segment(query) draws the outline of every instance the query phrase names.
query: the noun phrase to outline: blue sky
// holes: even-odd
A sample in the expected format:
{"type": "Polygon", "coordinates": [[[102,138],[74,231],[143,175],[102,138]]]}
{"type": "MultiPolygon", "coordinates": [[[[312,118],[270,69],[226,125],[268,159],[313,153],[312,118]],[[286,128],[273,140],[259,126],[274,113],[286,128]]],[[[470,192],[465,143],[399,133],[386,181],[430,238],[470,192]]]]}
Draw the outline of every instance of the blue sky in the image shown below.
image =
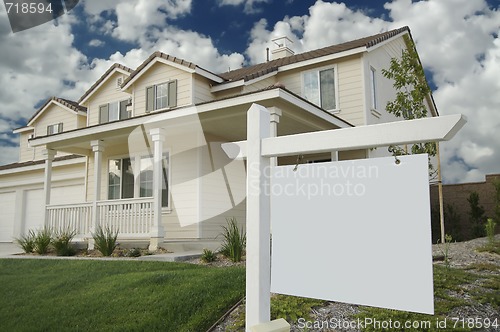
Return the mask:
{"type": "Polygon", "coordinates": [[[157,50],[191,61],[207,69],[218,72],[264,61],[266,47],[272,47],[271,38],[286,35],[294,41],[294,51],[298,53],[409,25],[432,87],[437,106],[441,114],[463,113],[469,117],[469,123],[453,141],[442,144],[443,174],[447,182],[481,181],[485,174],[500,173],[500,82],[497,78],[500,72],[500,13],[498,0],[431,0],[353,1],[343,2],[312,0],[81,0],[74,10],[54,21],[13,35],[4,8],[0,3],[0,87],[0,164],[16,162],[18,157],[18,136],[12,134],[12,130],[23,125],[47,98],[54,96],[77,100],[104,71],[115,62],[135,68],[153,52],[157,50]]]}

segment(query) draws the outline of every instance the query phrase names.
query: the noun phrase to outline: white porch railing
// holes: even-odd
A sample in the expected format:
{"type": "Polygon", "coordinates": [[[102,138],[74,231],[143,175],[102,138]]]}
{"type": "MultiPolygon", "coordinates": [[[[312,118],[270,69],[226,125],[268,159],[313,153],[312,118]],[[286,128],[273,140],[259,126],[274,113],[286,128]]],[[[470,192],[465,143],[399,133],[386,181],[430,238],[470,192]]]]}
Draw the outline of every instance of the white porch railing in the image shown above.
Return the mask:
{"type": "Polygon", "coordinates": [[[53,205],[47,206],[46,210],[48,227],[54,230],[68,230],[76,232],[75,238],[82,238],[90,234],[90,230],[92,218],[92,203],[84,203],[82,204],[75,204],[53,205]]]}
{"type": "Polygon", "coordinates": [[[153,198],[142,198],[140,199],[128,199],[103,201],[97,202],[97,207],[99,224],[103,226],[109,226],[113,229],[118,229],[120,237],[130,237],[134,238],[149,237],[151,226],[153,222],[154,211],[153,210],[153,198]]]}
{"type": "MultiPolygon", "coordinates": [[[[98,225],[107,226],[119,231],[119,238],[145,238],[149,237],[154,215],[152,198],[141,198],[139,199],[133,199],[97,201],[97,219],[98,225]]],[[[87,238],[91,236],[91,230],[95,229],[92,218],[93,213],[93,203],[84,203],[80,204],[49,205],[46,209],[47,217],[47,226],[55,230],[75,230],[76,234],[75,238],[87,238]]]]}

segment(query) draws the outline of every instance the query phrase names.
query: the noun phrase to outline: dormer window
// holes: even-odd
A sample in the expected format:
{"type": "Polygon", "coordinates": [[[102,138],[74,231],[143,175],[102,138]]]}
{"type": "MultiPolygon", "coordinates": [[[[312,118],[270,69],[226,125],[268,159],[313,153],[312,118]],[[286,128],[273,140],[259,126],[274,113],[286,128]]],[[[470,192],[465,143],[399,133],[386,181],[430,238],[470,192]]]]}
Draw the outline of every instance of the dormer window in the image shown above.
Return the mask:
{"type": "Polygon", "coordinates": [[[125,100],[116,102],[106,104],[99,106],[99,122],[100,124],[114,121],[126,119],[130,117],[129,113],[127,110],[127,105],[129,104],[129,100],[125,100]]]}
{"type": "Polygon", "coordinates": [[[55,134],[60,133],[63,131],[63,124],[61,121],[61,123],[49,125],[47,127],[47,135],[51,135],[55,134]]]}
{"type": "Polygon", "coordinates": [[[146,87],[146,112],[151,112],[157,110],[175,107],[177,103],[177,80],[167,82],[151,86],[146,87]]]}

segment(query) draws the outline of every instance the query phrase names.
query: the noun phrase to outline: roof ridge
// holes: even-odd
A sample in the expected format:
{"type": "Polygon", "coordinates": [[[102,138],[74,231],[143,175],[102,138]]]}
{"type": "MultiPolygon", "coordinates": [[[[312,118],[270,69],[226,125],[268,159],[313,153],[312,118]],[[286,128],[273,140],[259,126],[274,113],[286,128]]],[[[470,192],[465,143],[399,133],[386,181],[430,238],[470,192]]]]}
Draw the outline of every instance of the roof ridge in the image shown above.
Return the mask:
{"type": "Polygon", "coordinates": [[[258,74],[262,72],[265,74],[269,72],[271,68],[277,68],[286,65],[316,58],[327,55],[341,52],[364,46],[368,48],[372,47],[405,31],[411,32],[408,26],[403,26],[403,27],[360,38],[353,40],[327,46],[293,55],[286,57],[268,61],[218,74],[218,75],[228,81],[243,80],[253,79],[264,74],[258,74]]]}

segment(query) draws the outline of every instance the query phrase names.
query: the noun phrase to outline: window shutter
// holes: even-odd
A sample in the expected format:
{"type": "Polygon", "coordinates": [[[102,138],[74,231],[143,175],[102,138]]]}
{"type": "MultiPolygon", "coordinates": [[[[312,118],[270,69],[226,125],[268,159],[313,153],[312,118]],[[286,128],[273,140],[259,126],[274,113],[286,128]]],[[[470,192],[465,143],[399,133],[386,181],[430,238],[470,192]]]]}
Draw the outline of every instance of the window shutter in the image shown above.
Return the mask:
{"type": "Polygon", "coordinates": [[[57,133],[59,133],[63,132],[63,124],[62,122],[58,124],[58,128],[57,133]]]}
{"type": "Polygon", "coordinates": [[[128,100],[125,100],[120,102],[120,119],[125,119],[129,118],[129,115],[127,111],[128,100]]]}
{"type": "Polygon", "coordinates": [[[177,106],[177,80],[174,80],[168,83],[168,107],[172,108],[177,106]]]}
{"type": "Polygon", "coordinates": [[[154,109],[154,86],[148,86],[150,87],[146,87],[146,112],[152,112],[154,109]]]}
{"type": "Polygon", "coordinates": [[[101,105],[99,108],[99,122],[100,124],[109,122],[109,104],[104,104],[106,105],[101,105]]]}
{"type": "Polygon", "coordinates": [[[53,134],[52,127],[53,126],[49,125],[47,127],[47,135],[51,135],[53,134]]]}

